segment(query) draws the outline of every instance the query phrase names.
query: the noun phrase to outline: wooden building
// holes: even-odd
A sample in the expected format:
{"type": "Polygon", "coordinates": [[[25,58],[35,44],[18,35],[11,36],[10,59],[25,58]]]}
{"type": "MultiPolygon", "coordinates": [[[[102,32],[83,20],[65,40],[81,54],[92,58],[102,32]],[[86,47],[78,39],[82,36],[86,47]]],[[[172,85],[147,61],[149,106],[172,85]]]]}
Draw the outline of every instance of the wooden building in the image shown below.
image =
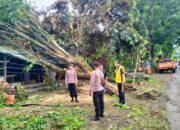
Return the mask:
{"type": "Polygon", "coordinates": [[[39,65],[38,64],[34,65],[33,66],[30,70],[27,70],[27,66],[31,64],[29,60],[23,56],[18,53],[19,52],[12,51],[8,49],[0,47],[0,78],[3,79],[4,79],[10,83],[19,82],[24,84],[39,83],[43,82],[44,73],[43,68],[39,65]]]}

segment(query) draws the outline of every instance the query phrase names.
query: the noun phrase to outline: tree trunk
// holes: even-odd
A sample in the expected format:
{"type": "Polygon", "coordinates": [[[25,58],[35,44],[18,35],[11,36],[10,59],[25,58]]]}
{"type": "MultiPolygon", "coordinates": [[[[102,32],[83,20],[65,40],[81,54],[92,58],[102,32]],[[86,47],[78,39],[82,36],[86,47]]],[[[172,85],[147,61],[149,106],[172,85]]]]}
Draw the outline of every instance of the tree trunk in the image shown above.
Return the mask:
{"type": "Polygon", "coordinates": [[[157,70],[157,66],[155,52],[155,48],[156,47],[152,46],[151,51],[151,66],[152,72],[156,72],[157,70]]]}
{"type": "Polygon", "coordinates": [[[138,52],[140,51],[136,51],[136,60],[134,72],[133,77],[133,88],[135,88],[135,84],[136,74],[139,62],[139,57],[138,52]]]}
{"type": "Polygon", "coordinates": [[[115,95],[113,94],[117,95],[118,93],[117,89],[114,88],[116,87],[112,85],[112,84],[105,80],[101,81],[104,83],[105,83],[106,92],[110,95],[115,95]]]}

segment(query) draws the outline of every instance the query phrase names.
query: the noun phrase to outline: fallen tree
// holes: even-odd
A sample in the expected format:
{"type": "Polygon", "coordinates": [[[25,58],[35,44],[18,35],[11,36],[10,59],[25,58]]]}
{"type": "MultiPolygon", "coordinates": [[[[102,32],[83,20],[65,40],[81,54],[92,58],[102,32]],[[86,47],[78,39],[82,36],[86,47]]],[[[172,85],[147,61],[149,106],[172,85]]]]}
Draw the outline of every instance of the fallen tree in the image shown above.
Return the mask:
{"type": "MultiPolygon", "coordinates": [[[[46,32],[40,25],[37,18],[35,16],[31,15],[27,15],[27,16],[17,21],[16,23],[0,22],[0,45],[17,51],[30,60],[32,64],[37,63],[41,65],[42,67],[47,68],[53,70],[62,74],[65,74],[65,69],[63,69],[59,68],[55,61],[60,60],[66,63],[67,64],[72,62],[73,63],[77,66],[78,75],[79,77],[88,78],[90,77],[90,72],[92,71],[88,64],[86,62],[79,58],[71,55],[62,48],[51,35],[46,32]]],[[[117,94],[117,90],[113,88],[115,87],[106,81],[106,86],[108,94],[117,94]]]]}

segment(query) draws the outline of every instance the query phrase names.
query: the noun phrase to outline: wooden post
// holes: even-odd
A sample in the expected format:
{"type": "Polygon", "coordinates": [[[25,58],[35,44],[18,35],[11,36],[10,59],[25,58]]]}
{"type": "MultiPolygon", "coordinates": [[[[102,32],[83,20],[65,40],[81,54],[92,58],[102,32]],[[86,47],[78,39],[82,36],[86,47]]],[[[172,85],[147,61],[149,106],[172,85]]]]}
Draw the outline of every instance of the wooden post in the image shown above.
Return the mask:
{"type": "Polygon", "coordinates": [[[38,75],[38,83],[42,82],[41,81],[41,77],[39,73],[38,75]]]}
{"type": "Polygon", "coordinates": [[[30,73],[28,72],[24,72],[24,76],[25,84],[28,84],[30,81],[30,73]]]}
{"type": "Polygon", "coordinates": [[[7,78],[7,58],[5,54],[4,56],[4,79],[6,82],[7,78]]]}

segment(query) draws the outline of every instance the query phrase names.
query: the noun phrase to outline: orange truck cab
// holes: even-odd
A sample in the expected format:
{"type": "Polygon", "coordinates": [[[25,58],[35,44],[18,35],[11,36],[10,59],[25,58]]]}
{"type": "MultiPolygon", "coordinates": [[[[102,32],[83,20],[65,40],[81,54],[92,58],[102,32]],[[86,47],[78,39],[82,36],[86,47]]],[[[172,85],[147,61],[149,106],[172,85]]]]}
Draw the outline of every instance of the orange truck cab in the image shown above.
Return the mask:
{"type": "Polygon", "coordinates": [[[161,73],[168,70],[172,70],[174,74],[176,71],[176,66],[177,68],[175,60],[169,59],[167,58],[165,59],[160,60],[159,64],[158,65],[158,71],[161,73]]]}

